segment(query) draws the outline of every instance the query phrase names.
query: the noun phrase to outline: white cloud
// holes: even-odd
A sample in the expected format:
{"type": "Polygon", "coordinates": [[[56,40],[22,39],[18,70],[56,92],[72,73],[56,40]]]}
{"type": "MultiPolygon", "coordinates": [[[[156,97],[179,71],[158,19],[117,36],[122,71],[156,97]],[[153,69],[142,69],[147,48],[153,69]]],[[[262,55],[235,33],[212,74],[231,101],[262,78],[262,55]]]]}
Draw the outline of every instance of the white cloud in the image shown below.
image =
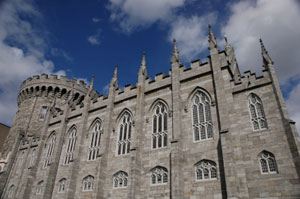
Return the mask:
{"type": "MultiPolygon", "coordinates": [[[[52,73],[54,68],[54,64],[43,56],[47,45],[40,33],[39,29],[35,28],[36,19],[42,17],[40,14],[29,1],[19,0],[3,1],[0,8],[0,87],[0,122],[10,125],[17,109],[17,100],[16,100],[20,84],[27,78],[33,75],[41,73],[52,73]],[[30,21],[21,16],[26,16],[27,19],[32,19],[30,21]]],[[[64,71],[59,71],[58,74],[64,74],[64,71]]]]}
{"type": "MultiPolygon", "coordinates": [[[[241,1],[231,6],[231,15],[226,25],[223,27],[222,32],[228,36],[230,43],[234,46],[237,58],[241,71],[244,71],[250,68],[253,72],[260,72],[262,69],[262,60],[260,52],[259,38],[262,38],[266,48],[275,63],[275,67],[280,83],[283,88],[288,88],[293,85],[290,80],[300,79],[300,71],[299,67],[300,63],[299,54],[300,56],[300,41],[299,37],[300,33],[300,8],[299,3],[295,0],[262,0],[252,1],[249,0],[245,1],[241,1]]],[[[300,87],[298,83],[293,90],[287,100],[287,104],[291,118],[297,122],[298,131],[300,132],[300,109],[297,104],[300,100],[300,87]]]]}
{"type": "Polygon", "coordinates": [[[94,23],[97,23],[101,21],[101,19],[96,17],[93,17],[92,20],[94,23]]]}
{"type": "Polygon", "coordinates": [[[93,45],[100,45],[100,39],[101,33],[101,29],[98,29],[96,34],[92,35],[87,38],[88,42],[93,45]]]}
{"type": "Polygon", "coordinates": [[[216,18],[216,14],[212,13],[205,16],[198,17],[200,16],[193,16],[189,18],[186,18],[182,16],[178,17],[171,25],[169,36],[169,40],[172,41],[174,37],[178,43],[178,47],[180,51],[180,55],[182,59],[186,61],[190,61],[198,55],[203,51],[207,49],[207,43],[208,38],[207,34],[208,30],[208,23],[214,23],[216,18]]]}
{"type": "Polygon", "coordinates": [[[111,12],[110,19],[113,21],[118,22],[121,30],[126,33],[129,33],[136,29],[147,27],[158,21],[164,21],[162,22],[168,21],[174,17],[173,15],[177,8],[183,6],[186,0],[109,0],[108,8],[111,12]]]}

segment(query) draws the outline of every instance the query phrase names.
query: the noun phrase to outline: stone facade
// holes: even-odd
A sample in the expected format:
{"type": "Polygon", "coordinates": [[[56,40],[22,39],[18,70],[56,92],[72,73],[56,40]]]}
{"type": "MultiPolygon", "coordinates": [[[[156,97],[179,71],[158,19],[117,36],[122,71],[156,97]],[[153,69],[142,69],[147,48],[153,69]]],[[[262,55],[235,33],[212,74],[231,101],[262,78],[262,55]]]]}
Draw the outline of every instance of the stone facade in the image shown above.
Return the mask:
{"type": "Polygon", "coordinates": [[[171,61],[171,69],[169,75],[161,73],[156,75],[153,81],[147,75],[145,54],[143,56],[136,86],[128,85],[122,91],[118,86],[116,66],[109,88],[108,96],[98,94],[93,88],[93,78],[89,87],[82,82],[64,77],[43,75],[30,77],[22,84],[18,98],[18,111],[6,141],[1,156],[5,163],[0,175],[0,198],[63,198],[74,199],[93,198],[106,199],[135,198],[161,199],[165,198],[180,199],[188,199],[205,198],[209,199],[234,198],[300,198],[300,174],[299,137],[293,121],[289,118],[276,75],[273,63],[261,41],[263,68],[262,76],[258,77],[249,71],[241,75],[232,48],[226,40],[225,50],[220,51],[213,33],[209,26],[209,46],[210,54],[205,62],[198,60],[191,62],[189,69],[181,64],[175,40],[171,61]]]}

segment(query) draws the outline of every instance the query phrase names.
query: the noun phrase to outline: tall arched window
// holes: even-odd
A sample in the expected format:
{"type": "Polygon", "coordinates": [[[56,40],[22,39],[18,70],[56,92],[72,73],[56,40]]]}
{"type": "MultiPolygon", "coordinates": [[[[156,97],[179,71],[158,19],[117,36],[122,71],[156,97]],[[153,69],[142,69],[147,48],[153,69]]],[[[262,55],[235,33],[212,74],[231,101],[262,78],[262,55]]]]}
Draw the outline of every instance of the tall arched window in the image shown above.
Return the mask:
{"type": "Polygon", "coordinates": [[[151,170],[151,184],[153,185],[164,184],[168,183],[168,170],[166,168],[159,166],[156,167],[151,170]]]}
{"type": "Polygon", "coordinates": [[[17,173],[21,172],[22,168],[23,164],[24,166],[25,158],[25,150],[21,150],[23,151],[20,151],[19,159],[18,160],[18,164],[17,173]]]}
{"type": "Polygon", "coordinates": [[[66,178],[61,178],[63,179],[59,180],[58,185],[58,193],[63,193],[65,190],[66,182],[66,178]]]}
{"type": "Polygon", "coordinates": [[[168,137],[168,130],[167,132],[168,126],[168,112],[167,108],[162,102],[158,102],[156,106],[155,106],[153,110],[152,123],[153,127],[152,128],[152,149],[162,148],[163,147],[167,147],[168,137]]]}
{"type": "Polygon", "coordinates": [[[117,146],[117,154],[120,155],[126,154],[130,152],[131,133],[132,131],[132,121],[131,116],[128,111],[125,111],[122,116],[119,123],[119,132],[117,146]]]}
{"type": "Polygon", "coordinates": [[[117,173],[113,175],[113,186],[114,188],[118,188],[127,187],[128,181],[128,174],[126,172],[121,171],[117,172],[117,173]]]}
{"type": "Polygon", "coordinates": [[[92,191],[94,187],[94,177],[90,175],[86,176],[83,180],[83,191],[92,191]]]}
{"type": "Polygon", "coordinates": [[[9,189],[8,193],[7,197],[8,195],[8,198],[13,198],[14,196],[15,190],[15,186],[13,185],[11,185],[9,189]]]}
{"type": "Polygon", "coordinates": [[[202,91],[198,91],[195,95],[192,100],[192,120],[194,135],[194,140],[197,141],[213,138],[213,134],[211,116],[210,101],[206,94],[202,91]]]}
{"type": "Polygon", "coordinates": [[[251,93],[248,100],[249,102],[249,106],[251,118],[252,123],[254,131],[255,130],[266,129],[267,127],[267,121],[265,116],[262,102],[260,98],[256,95],[252,93],[251,93]]]}
{"type": "Polygon", "coordinates": [[[64,164],[68,164],[72,161],[73,161],[75,148],[76,144],[76,140],[77,136],[76,135],[77,131],[75,127],[72,127],[69,131],[67,137],[68,135],[68,139],[66,143],[65,150],[66,150],[64,160],[64,164]]]}
{"type": "Polygon", "coordinates": [[[259,156],[259,160],[261,171],[264,174],[273,173],[277,173],[277,166],[276,162],[275,157],[272,153],[266,151],[262,151],[259,156]]]}
{"type": "Polygon", "coordinates": [[[88,151],[88,160],[96,160],[97,158],[100,154],[100,144],[102,132],[101,124],[99,120],[97,120],[93,125],[91,129],[90,136],[90,145],[88,151]]]}
{"type": "Polygon", "coordinates": [[[201,160],[195,165],[196,179],[197,180],[202,180],[215,179],[217,178],[217,174],[216,163],[212,161],[208,160],[201,160]]]}
{"type": "Polygon", "coordinates": [[[56,137],[55,132],[53,132],[49,137],[46,145],[46,149],[45,153],[46,152],[45,156],[46,156],[44,164],[44,166],[42,167],[47,168],[49,165],[50,167],[52,156],[54,152],[56,137]]]}
{"type": "Polygon", "coordinates": [[[29,164],[29,168],[33,167],[35,163],[37,153],[36,148],[33,148],[31,152],[31,155],[29,164]]]}
{"type": "Polygon", "coordinates": [[[36,193],[37,195],[41,195],[43,192],[44,181],[40,181],[37,185],[36,189],[36,193]]]}

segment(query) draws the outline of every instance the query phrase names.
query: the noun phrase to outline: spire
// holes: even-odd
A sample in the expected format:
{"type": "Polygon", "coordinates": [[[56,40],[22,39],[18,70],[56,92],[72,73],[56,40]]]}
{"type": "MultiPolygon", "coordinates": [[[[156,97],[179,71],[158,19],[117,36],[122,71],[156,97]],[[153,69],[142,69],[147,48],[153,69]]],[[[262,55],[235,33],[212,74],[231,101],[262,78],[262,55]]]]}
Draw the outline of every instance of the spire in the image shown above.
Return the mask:
{"type": "Polygon", "coordinates": [[[230,65],[230,68],[234,76],[234,80],[237,80],[240,75],[239,69],[236,59],[233,47],[230,45],[226,36],[225,34],[224,38],[226,43],[225,46],[225,50],[227,57],[227,59],[230,65]]]}
{"type": "Polygon", "coordinates": [[[264,45],[262,39],[258,40],[260,41],[261,48],[261,52],[262,54],[264,67],[265,67],[270,64],[273,65],[274,63],[269,55],[267,50],[266,50],[264,45]]]}
{"type": "Polygon", "coordinates": [[[216,37],[215,36],[212,30],[212,28],[210,24],[208,25],[209,31],[209,41],[208,39],[209,43],[209,50],[211,50],[217,48],[218,48],[217,45],[216,37]]]}
{"type": "Polygon", "coordinates": [[[118,66],[116,63],[115,67],[112,79],[110,85],[110,86],[117,87],[118,87],[117,76],[118,66]]]}
{"type": "Polygon", "coordinates": [[[91,80],[89,87],[90,90],[94,88],[94,80],[95,76],[93,74],[91,80]]]}
{"type": "Polygon", "coordinates": [[[177,62],[180,64],[179,52],[177,47],[175,37],[173,40],[173,49],[171,61],[171,64],[177,62]]]}
{"type": "Polygon", "coordinates": [[[143,52],[141,64],[140,68],[139,73],[140,74],[147,76],[146,65],[146,54],[147,53],[143,52]]]}

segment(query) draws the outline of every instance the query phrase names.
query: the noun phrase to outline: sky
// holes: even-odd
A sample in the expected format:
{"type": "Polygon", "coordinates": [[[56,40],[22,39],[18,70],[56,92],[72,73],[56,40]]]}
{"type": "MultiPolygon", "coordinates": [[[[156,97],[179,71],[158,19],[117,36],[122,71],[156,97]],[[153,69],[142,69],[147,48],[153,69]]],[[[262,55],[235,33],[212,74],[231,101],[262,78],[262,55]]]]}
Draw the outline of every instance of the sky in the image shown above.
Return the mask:
{"type": "Polygon", "coordinates": [[[115,65],[118,64],[118,79],[120,88],[128,84],[136,85],[137,75],[143,52],[146,52],[147,69],[148,75],[152,78],[158,73],[163,72],[168,74],[172,49],[172,39],[176,38],[182,62],[188,67],[190,62],[197,59],[205,60],[208,55],[208,24],[211,24],[218,41],[219,50],[224,50],[224,35],[226,35],[230,44],[234,47],[236,56],[241,72],[250,70],[260,75],[263,68],[259,42],[259,37],[262,39],[270,55],[275,63],[275,68],[291,118],[295,121],[299,132],[300,128],[300,66],[300,0],[230,0],[226,1],[218,0],[91,0],[87,1],[77,0],[1,0],[0,5],[0,123],[11,125],[17,109],[17,96],[21,83],[30,76],[43,73],[65,75],[71,78],[83,79],[88,83],[95,74],[95,88],[101,95],[106,93],[115,65]]]}

